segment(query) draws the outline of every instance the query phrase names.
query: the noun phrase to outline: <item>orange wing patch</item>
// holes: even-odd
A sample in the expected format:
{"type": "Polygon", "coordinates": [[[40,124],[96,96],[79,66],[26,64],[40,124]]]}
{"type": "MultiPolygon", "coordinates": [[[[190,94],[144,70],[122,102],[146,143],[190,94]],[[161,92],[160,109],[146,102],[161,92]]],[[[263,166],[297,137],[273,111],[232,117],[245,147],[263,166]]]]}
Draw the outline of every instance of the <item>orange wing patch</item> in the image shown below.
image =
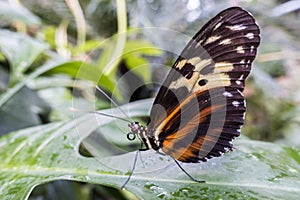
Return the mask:
{"type": "Polygon", "coordinates": [[[232,125],[229,119],[233,116],[236,118],[243,118],[244,108],[242,96],[242,94],[236,90],[234,91],[227,91],[222,93],[217,90],[214,90],[197,93],[198,101],[202,103],[198,105],[192,105],[190,101],[185,101],[182,103],[180,108],[176,109],[172,112],[172,117],[165,121],[164,127],[158,135],[162,144],[162,151],[169,155],[171,155],[174,159],[185,162],[194,162],[205,161],[210,158],[219,156],[232,149],[231,139],[239,135],[239,130],[242,124],[242,120],[237,120],[236,124],[232,125]],[[188,121],[182,122],[185,119],[181,119],[184,111],[186,115],[196,109],[195,106],[199,106],[200,112],[188,119],[188,121]],[[166,130],[172,130],[172,125],[176,123],[181,123],[181,126],[177,128],[174,132],[162,133],[166,130]],[[235,107],[235,100],[240,98],[239,107],[235,107]],[[204,102],[202,97],[208,97],[204,102]],[[210,93],[209,98],[207,93],[210,93]]]}

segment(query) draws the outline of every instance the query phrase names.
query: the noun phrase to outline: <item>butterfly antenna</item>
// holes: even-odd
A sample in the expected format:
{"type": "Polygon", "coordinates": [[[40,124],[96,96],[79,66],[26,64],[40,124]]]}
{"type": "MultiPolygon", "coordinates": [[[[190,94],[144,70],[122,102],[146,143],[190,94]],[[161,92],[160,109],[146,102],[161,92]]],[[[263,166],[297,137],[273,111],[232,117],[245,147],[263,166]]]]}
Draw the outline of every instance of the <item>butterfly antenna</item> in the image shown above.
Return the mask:
{"type": "Polygon", "coordinates": [[[199,183],[205,183],[205,181],[199,180],[190,175],[178,162],[177,160],[172,157],[175,162],[184,173],[192,180],[199,183]]]}
{"type": "Polygon", "coordinates": [[[100,87],[96,85],[96,89],[102,94],[116,107],[122,112],[125,117],[129,119],[128,121],[130,122],[134,121],[119,107],[119,106],[116,102],[103,91],[100,87]]]}
{"type": "Polygon", "coordinates": [[[119,119],[130,123],[133,121],[131,121],[127,119],[126,119],[116,116],[104,113],[96,111],[86,110],[81,109],[77,109],[73,107],[70,107],[69,109],[74,112],[84,112],[98,114],[103,116],[119,119]]]}
{"type": "Polygon", "coordinates": [[[135,168],[139,152],[139,150],[137,150],[136,153],[134,161],[133,166],[129,175],[127,179],[123,185],[122,184],[121,189],[124,189],[127,184],[130,180],[133,174],[133,172],[135,168]]]}

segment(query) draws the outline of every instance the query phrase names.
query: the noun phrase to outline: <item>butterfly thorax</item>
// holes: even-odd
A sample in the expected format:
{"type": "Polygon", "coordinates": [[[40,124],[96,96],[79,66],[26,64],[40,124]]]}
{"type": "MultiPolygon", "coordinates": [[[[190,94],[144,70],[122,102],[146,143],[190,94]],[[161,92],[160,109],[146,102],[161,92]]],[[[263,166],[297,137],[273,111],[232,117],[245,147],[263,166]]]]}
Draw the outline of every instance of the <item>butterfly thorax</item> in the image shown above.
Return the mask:
{"type": "Polygon", "coordinates": [[[138,136],[145,148],[139,150],[147,150],[151,148],[155,149],[153,150],[157,150],[160,148],[160,144],[159,141],[154,138],[151,133],[153,131],[149,131],[146,126],[141,125],[139,122],[133,122],[129,124],[128,125],[130,131],[127,135],[128,140],[133,140],[138,136]]]}

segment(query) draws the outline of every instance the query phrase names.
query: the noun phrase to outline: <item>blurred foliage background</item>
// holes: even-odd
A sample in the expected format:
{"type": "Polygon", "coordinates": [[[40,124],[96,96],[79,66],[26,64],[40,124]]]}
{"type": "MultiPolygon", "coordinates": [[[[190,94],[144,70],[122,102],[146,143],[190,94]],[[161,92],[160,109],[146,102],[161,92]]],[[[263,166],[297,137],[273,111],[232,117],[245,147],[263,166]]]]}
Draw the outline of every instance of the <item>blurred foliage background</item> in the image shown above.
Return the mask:
{"type": "MultiPolygon", "coordinates": [[[[130,101],[154,97],[159,85],[146,83],[163,81],[166,72],[160,69],[159,63],[171,66],[177,55],[154,48],[159,44],[170,45],[173,36],[150,33],[142,29],[137,31],[133,28],[157,27],[171,29],[192,36],[203,24],[220,11],[231,6],[242,6],[253,14],[261,27],[261,43],[256,61],[253,66],[253,70],[246,86],[247,109],[246,122],[242,134],[252,139],[268,141],[289,146],[300,147],[299,127],[300,123],[300,43],[299,39],[300,31],[300,1],[294,0],[289,1],[275,0],[268,1],[256,0],[234,1],[208,0],[132,0],[126,1],[126,9],[122,12],[121,1],[97,0],[23,0],[1,0],[0,6],[0,136],[16,130],[56,121],[72,119],[72,114],[68,109],[73,103],[79,107],[87,107],[92,101],[98,110],[112,106],[107,99],[100,95],[97,100],[93,99],[94,83],[98,85],[120,104],[124,103],[125,96],[124,92],[115,90],[115,83],[121,75],[138,66],[146,66],[141,70],[135,70],[126,81],[126,90],[131,90],[130,101]],[[118,45],[122,42],[122,37],[116,37],[115,34],[129,29],[121,57],[116,57],[115,62],[109,63],[116,54],[118,45]],[[86,70],[79,72],[83,66],[86,70]],[[135,90],[137,84],[142,86],[135,90]]],[[[56,199],[69,197],[73,199],[133,199],[128,193],[103,186],[63,181],[58,181],[53,183],[40,186],[34,190],[31,199],[56,199]]]]}

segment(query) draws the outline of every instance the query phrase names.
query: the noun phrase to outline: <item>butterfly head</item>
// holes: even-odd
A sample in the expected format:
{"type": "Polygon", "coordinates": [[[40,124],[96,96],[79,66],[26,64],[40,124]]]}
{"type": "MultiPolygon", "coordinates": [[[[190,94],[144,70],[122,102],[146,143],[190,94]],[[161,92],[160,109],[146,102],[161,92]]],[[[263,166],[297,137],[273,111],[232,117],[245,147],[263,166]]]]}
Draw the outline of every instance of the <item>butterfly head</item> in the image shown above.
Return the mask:
{"type": "Polygon", "coordinates": [[[131,122],[128,126],[130,131],[127,135],[127,139],[133,141],[131,140],[135,140],[136,136],[137,136],[142,143],[142,147],[143,145],[145,148],[139,150],[147,150],[151,148],[155,149],[156,150],[158,149],[157,145],[156,145],[152,142],[154,141],[150,136],[149,138],[149,133],[146,126],[139,124],[139,122],[131,122]]]}
{"type": "Polygon", "coordinates": [[[137,137],[135,136],[141,136],[143,132],[144,130],[145,132],[145,127],[139,124],[139,122],[132,122],[129,124],[128,125],[130,131],[127,135],[127,139],[129,140],[133,140],[137,137]]]}

